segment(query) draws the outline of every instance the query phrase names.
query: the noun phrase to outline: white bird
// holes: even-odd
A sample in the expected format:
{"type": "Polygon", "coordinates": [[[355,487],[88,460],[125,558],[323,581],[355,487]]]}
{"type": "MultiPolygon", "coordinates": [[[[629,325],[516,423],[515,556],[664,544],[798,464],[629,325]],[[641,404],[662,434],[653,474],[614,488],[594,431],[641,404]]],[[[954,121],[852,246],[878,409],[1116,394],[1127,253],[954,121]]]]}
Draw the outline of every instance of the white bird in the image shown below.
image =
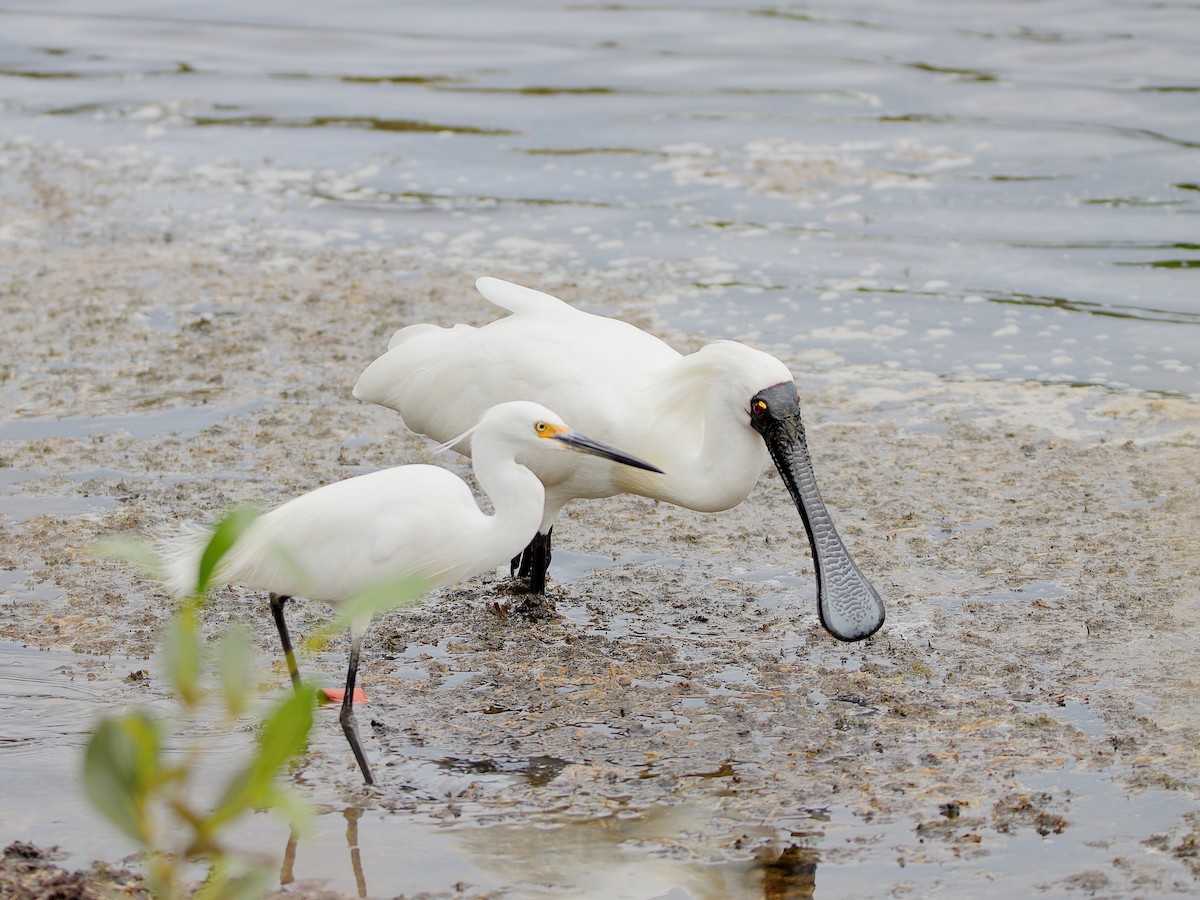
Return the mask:
{"type": "MultiPolygon", "coordinates": [[[[820,497],[807,447],[795,383],[787,366],[772,356],[736,342],[718,341],[684,357],[659,339],[625,322],[582,312],[548,294],[486,276],[475,283],[484,297],[512,314],[482,326],[415,324],[395,332],[386,353],[365,368],[354,389],[355,397],[398,410],[409,429],[441,441],[466,429],[490,404],[522,397],[559,409],[588,432],[658,461],[666,474],[621,469],[599,459],[545,458],[534,469],[546,487],[546,504],[537,535],[522,557],[521,568],[535,593],[544,591],[551,530],[561,508],[572,499],[604,497],[628,492],[702,511],[728,510],[746,498],[755,485],[769,453],[799,510],[811,546],[817,575],[819,621],[839,640],[865,639],[881,627],[885,615],[883,602],[845,548],[820,497]]],[[[456,450],[472,453],[472,445],[463,441],[456,450]]]]}
{"type": "MultiPolygon", "coordinates": [[[[520,401],[494,405],[460,439],[472,441],[474,476],[492,502],[493,514],[482,513],[466,483],[446,469],[430,465],[404,465],[330,484],[293,499],[255,519],[218,565],[213,584],[238,584],[270,592],[271,607],[294,685],[300,680],[284,616],[284,604],[295,595],[336,605],[377,584],[403,578],[415,578],[429,589],[461,581],[507,562],[528,543],[541,523],[546,493],[535,472],[569,449],[647,471],[660,471],[648,463],[573,431],[556,414],[534,402],[520,401]]],[[[369,621],[351,622],[351,648],[340,722],[367,784],[374,780],[357,731],[352,705],[362,638],[369,621]]],[[[166,585],[179,596],[191,591],[207,535],[190,535],[177,540],[165,550],[166,585]]]]}

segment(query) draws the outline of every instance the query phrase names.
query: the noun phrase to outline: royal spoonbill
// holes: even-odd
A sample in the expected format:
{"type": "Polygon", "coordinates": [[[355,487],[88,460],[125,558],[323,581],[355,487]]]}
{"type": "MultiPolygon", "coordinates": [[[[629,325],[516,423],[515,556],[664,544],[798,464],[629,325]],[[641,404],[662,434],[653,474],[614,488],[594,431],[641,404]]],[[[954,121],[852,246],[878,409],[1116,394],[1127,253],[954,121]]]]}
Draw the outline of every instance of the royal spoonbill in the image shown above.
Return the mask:
{"type": "MultiPolygon", "coordinates": [[[[660,472],[653,465],[574,431],[556,414],[534,402],[516,401],[494,405],[459,439],[471,441],[473,469],[495,512],[482,513],[466,483],[448,470],[432,465],[402,465],[326,485],[283,504],[255,519],[219,564],[213,584],[238,584],[267,591],[292,681],[299,685],[299,675],[284,616],[285,602],[296,596],[338,604],[379,583],[412,577],[429,588],[451,584],[504,564],[527,545],[542,521],[546,491],[535,472],[559,455],[574,451],[645,471],[660,472]]],[[[350,625],[351,645],[340,723],[367,784],[375,781],[357,732],[352,706],[362,638],[370,621],[358,620],[350,625]]],[[[191,589],[207,535],[193,534],[169,543],[164,552],[167,587],[182,596],[191,589]]]]}
{"type": "MultiPolygon", "coordinates": [[[[743,501],[755,486],[767,456],[772,459],[797,506],[811,546],[817,580],[819,621],[838,639],[855,642],[878,631],[885,618],[883,601],[847,551],[819,494],[806,442],[796,386],[788,367],[772,356],[737,342],[716,341],[684,357],[659,339],[627,323],[581,311],[546,293],[486,276],[475,283],[485,298],[512,314],[482,326],[415,324],[395,332],[385,353],[368,366],[356,382],[354,396],[398,411],[409,429],[442,442],[466,429],[492,404],[522,397],[559,409],[583,430],[659,462],[666,474],[621,468],[599,459],[546,457],[530,464],[546,487],[546,504],[537,535],[522,557],[522,571],[529,570],[531,591],[544,591],[551,531],[560,509],[572,499],[604,497],[628,492],[702,511],[723,511],[743,501]]],[[[473,445],[462,441],[456,449],[469,455],[473,445]]]]}

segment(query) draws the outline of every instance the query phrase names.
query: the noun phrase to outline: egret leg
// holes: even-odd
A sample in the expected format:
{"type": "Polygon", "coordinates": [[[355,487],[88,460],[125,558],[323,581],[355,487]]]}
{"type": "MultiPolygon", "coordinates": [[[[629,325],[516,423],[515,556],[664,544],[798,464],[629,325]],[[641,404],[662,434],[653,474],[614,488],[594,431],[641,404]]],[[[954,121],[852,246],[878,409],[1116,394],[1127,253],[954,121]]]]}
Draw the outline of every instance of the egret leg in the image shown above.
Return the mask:
{"type": "Polygon", "coordinates": [[[345,735],[367,784],[374,784],[374,778],[368,761],[362,747],[353,710],[353,700],[363,634],[365,629],[351,627],[351,645],[345,691],[341,707],[339,719],[345,735]]]}
{"type": "Polygon", "coordinates": [[[288,595],[282,595],[270,593],[270,606],[280,637],[283,650],[291,679],[295,688],[300,688],[300,677],[294,651],[291,642],[284,616],[284,606],[292,598],[288,595]]]}

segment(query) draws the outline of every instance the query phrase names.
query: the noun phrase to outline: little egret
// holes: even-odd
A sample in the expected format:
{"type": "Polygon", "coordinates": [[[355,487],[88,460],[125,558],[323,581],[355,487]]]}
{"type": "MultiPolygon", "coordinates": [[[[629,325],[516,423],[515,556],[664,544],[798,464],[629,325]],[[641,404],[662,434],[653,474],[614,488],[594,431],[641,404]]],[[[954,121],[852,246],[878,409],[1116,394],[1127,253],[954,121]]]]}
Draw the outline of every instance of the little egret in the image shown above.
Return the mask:
{"type": "MultiPolygon", "coordinates": [[[[585,431],[658,461],[666,471],[665,475],[619,468],[601,460],[546,458],[533,467],[546,487],[546,505],[537,534],[522,557],[522,572],[529,571],[531,591],[544,592],[551,531],[560,509],[572,499],[604,497],[628,492],[702,511],[723,511],[743,501],[754,487],[769,453],[797,506],[811,546],[816,571],[819,619],[830,633],[844,642],[865,639],[881,627],[885,615],[883,601],[847,551],[819,494],[806,441],[795,384],[789,369],[775,357],[733,341],[716,341],[685,357],[659,339],[625,322],[583,312],[548,294],[486,276],[476,286],[488,300],[512,314],[482,326],[415,324],[395,332],[386,353],[365,368],[354,389],[355,397],[397,410],[411,430],[442,441],[465,430],[491,404],[520,397],[560,409],[585,431]]],[[[471,454],[472,444],[463,441],[456,449],[471,454]]]]}
{"type": "MultiPolygon", "coordinates": [[[[655,466],[573,431],[555,413],[533,402],[517,401],[494,405],[459,439],[471,441],[473,471],[495,510],[490,516],[479,509],[468,484],[447,470],[433,465],[405,465],[355,477],[313,490],[256,518],[217,566],[214,583],[243,585],[269,592],[271,608],[294,685],[300,678],[284,616],[284,604],[295,595],[337,604],[377,584],[412,577],[428,588],[455,583],[506,563],[526,546],[541,524],[546,491],[534,472],[567,449],[651,472],[660,472],[655,466]]],[[[350,625],[351,645],[340,723],[367,784],[374,780],[357,731],[352,706],[362,637],[370,621],[358,620],[350,625]]],[[[171,592],[184,596],[192,587],[207,535],[191,535],[175,541],[165,549],[166,583],[171,592]]]]}

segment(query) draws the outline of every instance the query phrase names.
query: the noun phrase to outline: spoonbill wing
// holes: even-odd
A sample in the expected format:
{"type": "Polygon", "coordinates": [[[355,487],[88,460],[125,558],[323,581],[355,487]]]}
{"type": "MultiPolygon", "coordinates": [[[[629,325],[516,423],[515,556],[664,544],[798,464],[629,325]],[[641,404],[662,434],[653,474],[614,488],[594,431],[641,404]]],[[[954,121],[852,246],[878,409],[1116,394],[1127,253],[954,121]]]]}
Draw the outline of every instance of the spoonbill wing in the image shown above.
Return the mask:
{"type": "MultiPolygon", "coordinates": [[[[657,338],[625,322],[585,313],[547,294],[493,278],[480,278],[478,288],[489,300],[512,314],[477,328],[461,324],[448,328],[427,324],[411,325],[395,333],[386,352],[365,369],[354,387],[354,397],[398,411],[409,429],[445,443],[473,426],[486,409],[504,401],[524,399],[577,412],[573,425],[586,433],[612,434],[612,423],[621,419],[630,396],[635,396],[655,374],[681,358],[679,353],[657,338]]],[[[455,448],[469,454],[469,440],[455,448]]]]}

